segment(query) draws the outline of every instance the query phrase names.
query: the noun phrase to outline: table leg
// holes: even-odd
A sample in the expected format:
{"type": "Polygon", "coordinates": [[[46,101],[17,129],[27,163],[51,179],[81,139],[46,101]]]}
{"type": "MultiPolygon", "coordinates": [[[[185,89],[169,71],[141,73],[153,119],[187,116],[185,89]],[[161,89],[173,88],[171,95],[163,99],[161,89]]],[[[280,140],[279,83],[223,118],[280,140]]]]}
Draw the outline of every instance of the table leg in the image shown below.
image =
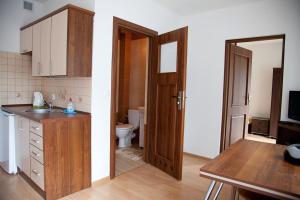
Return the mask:
{"type": "Polygon", "coordinates": [[[237,188],[234,186],[232,186],[232,198],[230,199],[235,200],[236,198],[237,188]]]}
{"type": "Polygon", "coordinates": [[[205,200],[208,200],[209,199],[214,188],[216,183],[216,181],[212,181],[209,187],[205,197],[205,200]]]}

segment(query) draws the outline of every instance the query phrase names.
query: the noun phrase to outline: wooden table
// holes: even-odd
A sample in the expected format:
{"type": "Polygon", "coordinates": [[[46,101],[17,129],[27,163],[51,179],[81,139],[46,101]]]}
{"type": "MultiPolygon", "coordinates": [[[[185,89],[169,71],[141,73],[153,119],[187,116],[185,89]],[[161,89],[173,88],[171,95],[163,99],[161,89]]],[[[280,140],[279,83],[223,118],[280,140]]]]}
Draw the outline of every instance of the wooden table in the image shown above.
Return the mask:
{"type": "MultiPolygon", "coordinates": [[[[271,144],[246,140],[240,140],[228,149],[200,169],[200,175],[213,180],[206,197],[209,198],[211,192],[215,185],[215,181],[218,181],[222,183],[227,183],[235,187],[244,189],[281,199],[300,199],[300,166],[296,166],[284,161],[283,155],[285,146],[276,144],[271,144]]],[[[222,184],[218,190],[221,190],[222,184]]]]}

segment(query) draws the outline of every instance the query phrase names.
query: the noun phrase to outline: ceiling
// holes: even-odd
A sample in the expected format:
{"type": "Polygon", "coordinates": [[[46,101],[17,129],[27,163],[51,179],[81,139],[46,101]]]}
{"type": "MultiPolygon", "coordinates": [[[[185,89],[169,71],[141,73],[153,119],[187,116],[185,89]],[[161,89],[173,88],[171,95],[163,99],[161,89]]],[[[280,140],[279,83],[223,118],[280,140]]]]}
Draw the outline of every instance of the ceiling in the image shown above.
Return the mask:
{"type": "Polygon", "coordinates": [[[263,1],[261,0],[151,0],[153,1],[180,15],[188,15],[213,10],[222,8],[250,3],[257,1],[263,1]]]}

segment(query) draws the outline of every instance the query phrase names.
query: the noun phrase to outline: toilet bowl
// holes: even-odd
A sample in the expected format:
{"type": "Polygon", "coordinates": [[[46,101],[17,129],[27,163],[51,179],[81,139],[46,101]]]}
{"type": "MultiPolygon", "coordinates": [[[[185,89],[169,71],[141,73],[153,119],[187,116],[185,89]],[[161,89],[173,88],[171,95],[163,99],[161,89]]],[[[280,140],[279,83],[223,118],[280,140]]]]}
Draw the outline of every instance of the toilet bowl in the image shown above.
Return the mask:
{"type": "Polygon", "coordinates": [[[118,147],[121,148],[130,147],[131,145],[131,140],[134,136],[133,132],[134,126],[130,124],[121,124],[116,126],[116,134],[119,139],[119,143],[118,147]]]}
{"type": "Polygon", "coordinates": [[[139,110],[135,110],[132,109],[128,110],[128,116],[129,124],[120,124],[116,126],[116,135],[119,139],[119,143],[118,147],[120,148],[124,148],[132,146],[131,145],[131,139],[135,137],[135,134],[132,132],[135,130],[140,127],[139,126],[140,118],[139,114],[139,110]]]}

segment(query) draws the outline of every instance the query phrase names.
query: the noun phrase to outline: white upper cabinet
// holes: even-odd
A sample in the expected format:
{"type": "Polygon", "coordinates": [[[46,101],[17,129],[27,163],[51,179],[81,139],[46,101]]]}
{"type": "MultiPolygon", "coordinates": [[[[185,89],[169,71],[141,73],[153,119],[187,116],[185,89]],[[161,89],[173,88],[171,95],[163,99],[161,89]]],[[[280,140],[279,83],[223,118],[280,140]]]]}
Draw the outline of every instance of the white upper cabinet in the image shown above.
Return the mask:
{"type": "Polygon", "coordinates": [[[47,76],[52,75],[50,72],[51,55],[50,51],[51,47],[51,18],[49,18],[44,20],[41,22],[41,36],[40,34],[41,42],[41,46],[40,69],[40,76],[47,76]]]}
{"type": "Polygon", "coordinates": [[[52,17],[51,41],[51,63],[50,74],[53,75],[67,75],[67,46],[68,24],[68,10],[65,10],[57,14],[52,17]]]}
{"type": "Polygon", "coordinates": [[[32,61],[32,76],[50,76],[50,56],[51,34],[51,18],[48,18],[34,25],[33,26],[33,42],[32,61]]]}
{"type": "Polygon", "coordinates": [[[65,10],[34,25],[33,26],[33,41],[32,64],[32,76],[50,76],[67,75],[67,46],[68,14],[68,10],[65,10]]]}
{"type": "Polygon", "coordinates": [[[40,76],[41,58],[41,23],[36,23],[38,24],[33,25],[33,33],[32,56],[32,76],[40,76]]]}
{"type": "Polygon", "coordinates": [[[25,29],[21,30],[20,45],[20,49],[21,53],[25,53],[33,51],[32,50],[32,44],[33,30],[32,26],[30,27],[29,27],[25,29]]]}

